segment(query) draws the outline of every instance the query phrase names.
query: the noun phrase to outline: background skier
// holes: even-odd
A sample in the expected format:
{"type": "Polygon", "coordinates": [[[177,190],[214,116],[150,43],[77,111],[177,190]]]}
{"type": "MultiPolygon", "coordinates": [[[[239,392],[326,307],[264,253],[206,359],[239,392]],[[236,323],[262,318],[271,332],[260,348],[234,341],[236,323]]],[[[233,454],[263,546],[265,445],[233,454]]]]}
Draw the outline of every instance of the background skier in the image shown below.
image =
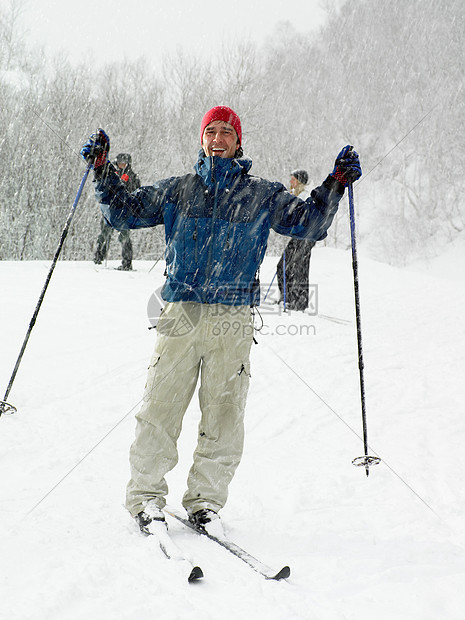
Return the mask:
{"type": "MultiPolygon", "coordinates": [[[[114,168],[115,172],[125,184],[128,191],[132,192],[141,186],[138,176],[132,169],[132,158],[130,154],[125,153],[121,153],[116,156],[114,163],[114,168]]],[[[113,230],[102,215],[100,223],[100,233],[97,239],[97,245],[93,263],[101,264],[107,255],[113,230]]],[[[122,265],[117,269],[127,271],[132,270],[133,249],[129,230],[121,230],[118,237],[122,247],[122,265]]]]}
{"type": "MultiPolygon", "coordinates": [[[[303,311],[309,306],[309,268],[312,249],[317,241],[312,240],[292,238],[288,243],[277,265],[277,278],[280,295],[279,301],[285,301],[285,308],[291,310],[303,311]]],[[[290,177],[290,192],[304,200],[310,196],[307,186],[309,179],[307,171],[303,170],[293,170],[290,177]]]]}

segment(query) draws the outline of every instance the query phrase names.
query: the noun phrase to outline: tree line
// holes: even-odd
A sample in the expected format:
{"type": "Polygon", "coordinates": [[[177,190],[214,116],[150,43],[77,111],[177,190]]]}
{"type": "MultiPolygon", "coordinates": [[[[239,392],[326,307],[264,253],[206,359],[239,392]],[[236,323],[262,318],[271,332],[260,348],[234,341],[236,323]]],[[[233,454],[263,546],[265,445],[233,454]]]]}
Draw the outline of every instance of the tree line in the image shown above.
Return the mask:
{"type": "MultiPolygon", "coordinates": [[[[461,187],[465,145],[462,138],[464,121],[465,7],[461,0],[351,0],[331,9],[326,25],[317,31],[300,34],[288,23],[278,24],[273,33],[260,47],[248,41],[223,47],[216,58],[207,61],[180,53],[165,58],[163,70],[155,74],[148,59],[125,63],[110,63],[98,69],[85,64],[74,66],[61,56],[46,57],[40,49],[28,46],[21,29],[21,1],[0,12],[0,162],[0,260],[51,259],[86,165],[77,154],[90,133],[102,126],[111,137],[111,156],[128,151],[143,184],[191,171],[199,149],[199,123],[206,109],[221,103],[231,106],[242,118],[244,151],[253,161],[252,173],[288,184],[291,169],[306,168],[315,187],[331,170],[339,149],[349,142],[359,151],[365,175],[355,188],[359,240],[374,258],[400,265],[420,256],[431,256],[464,231],[465,215],[461,187]]],[[[91,183],[87,183],[61,256],[68,260],[92,260],[100,216],[91,183]]],[[[156,259],[163,253],[163,232],[160,228],[132,233],[136,259],[156,259]]],[[[350,243],[347,209],[343,202],[325,244],[346,249],[350,243]]],[[[272,234],[268,252],[278,255],[286,240],[272,234]]],[[[114,244],[114,257],[118,259],[120,249],[114,244]]]]}

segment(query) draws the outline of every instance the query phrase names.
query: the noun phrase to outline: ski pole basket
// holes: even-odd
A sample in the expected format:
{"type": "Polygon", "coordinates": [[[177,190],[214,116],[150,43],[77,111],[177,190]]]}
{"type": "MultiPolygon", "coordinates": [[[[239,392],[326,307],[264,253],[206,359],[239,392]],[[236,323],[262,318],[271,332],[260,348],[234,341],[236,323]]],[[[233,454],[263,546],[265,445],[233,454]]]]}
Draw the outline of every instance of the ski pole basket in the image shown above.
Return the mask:
{"type": "Polygon", "coordinates": [[[354,459],[353,458],[352,464],[355,466],[359,467],[363,466],[367,468],[368,467],[376,465],[380,463],[381,459],[379,457],[364,455],[366,456],[361,456],[354,459]]]}
{"type": "Polygon", "coordinates": [[[0,400],[0,416],[3,415],[11,415],[15,413],[16,412],[16,408],[12,405],[3,400],[0,400]]]}

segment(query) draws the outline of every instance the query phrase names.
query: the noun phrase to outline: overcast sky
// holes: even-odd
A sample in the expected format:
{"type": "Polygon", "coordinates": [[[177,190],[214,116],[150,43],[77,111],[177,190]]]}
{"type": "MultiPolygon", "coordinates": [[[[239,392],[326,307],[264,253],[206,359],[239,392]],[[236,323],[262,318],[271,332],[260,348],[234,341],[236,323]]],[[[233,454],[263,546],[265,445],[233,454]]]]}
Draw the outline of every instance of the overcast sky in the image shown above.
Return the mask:
{"type": "MultiPolygon", "coordinates": [[[[48,52],[64,51],[72,62],[91,58],[98,64],[124,58],[133,60],[141,56],[151,59],[154,64],[167,52],[173,52],[180,48],[190,53],[204,57],[215,52],[223,41],[250,40],[259,43],[272,33],[277,23],[287,20],[300,32],[310,31],[324,23],[325,12],[320,6],[320,0],[235,0],[231,1],[193,0],[12,0],[24,5],[21,22],[27,30],[28,41],[45,45],[48,52]]],[[[0,5],[3,9],[9,5],[11,0],[0,0],[0,5]]]]}

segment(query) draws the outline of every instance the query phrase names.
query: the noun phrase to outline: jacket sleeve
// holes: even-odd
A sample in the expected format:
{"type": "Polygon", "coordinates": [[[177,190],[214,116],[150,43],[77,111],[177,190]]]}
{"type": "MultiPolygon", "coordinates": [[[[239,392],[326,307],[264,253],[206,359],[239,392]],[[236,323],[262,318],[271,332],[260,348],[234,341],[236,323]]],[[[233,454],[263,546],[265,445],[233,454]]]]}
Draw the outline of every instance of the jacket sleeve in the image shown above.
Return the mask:
{"type": "Polygon", "coordinates": [[[115,229],[120,230],[133,229],[151,227],[164,223],[164,206],[169,199],[174,178],[162,181],[152,186],[141,187],[131,194],[110,166],[102,175],[96,177],[94,181],[96,198],[100,204],[102,213],[107,222],[115,229]]]}
{"type": "Polygon", "coordinates": [[[339,203],[344,193],[344,186],[332,176],[328,176],[323,183],[312,191],[310,196],[305,201],[289,193],[284,186],[280,185],[281,190],[273,196],[272,205],[271,226],[277,233],[288,236],[316,241],[324,239],[337,211],[339,203]]]}

